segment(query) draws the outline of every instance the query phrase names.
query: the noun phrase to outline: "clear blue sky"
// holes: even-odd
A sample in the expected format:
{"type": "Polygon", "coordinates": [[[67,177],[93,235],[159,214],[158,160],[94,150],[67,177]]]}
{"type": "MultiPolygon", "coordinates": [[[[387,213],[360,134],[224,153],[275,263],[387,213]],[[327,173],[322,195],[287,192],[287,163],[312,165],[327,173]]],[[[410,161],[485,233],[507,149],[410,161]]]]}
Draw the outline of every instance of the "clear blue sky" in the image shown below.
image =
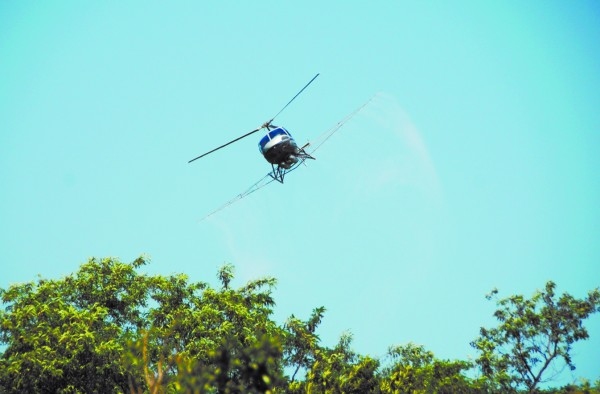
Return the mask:
{"type": "MultiPolygon", "coordinates": [[[[215,281],[216,269],[225,262],[236,264],[238,284],[266,274],[278,278],[276,319],[282,321],[292,313],[305,318],[314,307],[324,305],[328,310],[320,331],[324,344],[333,344],[344,330],[352,331],[356,351],[382,357],[390,344],[421,343],[444,359],[475,356],[469,345],[481,326],[493,324],[494,305],[483,296],[496,286],[502,295],[531,294],[551,278],[561,290],[581,297],[600,284],[600,110],[600,7],[596,1],[409,2],[389,1],[354,6],[345,1],[155,2],[2,1],[0,9],[0,286],[71,273],[90,257],[114,256],[128,262],[143,253],[152,257],[148,272],[164,274],[184,272],[193,280],[215,281]],[[187,160],[258,126],[275,114],[317,71],[322,75],[277,119],[302,143],[318,136],[378,91],[377,99],[318,151],[316,161],[290,175],[285,185],[273,184],[201,223],[200,217],[260,179],[270,168],[257,151],[258,134],[190,165],[187,160]]],[[[575,347],[576,372],[562,374],[563,381],[600,376],[600,315],[587,321],[591,339],[575,347]]]]}

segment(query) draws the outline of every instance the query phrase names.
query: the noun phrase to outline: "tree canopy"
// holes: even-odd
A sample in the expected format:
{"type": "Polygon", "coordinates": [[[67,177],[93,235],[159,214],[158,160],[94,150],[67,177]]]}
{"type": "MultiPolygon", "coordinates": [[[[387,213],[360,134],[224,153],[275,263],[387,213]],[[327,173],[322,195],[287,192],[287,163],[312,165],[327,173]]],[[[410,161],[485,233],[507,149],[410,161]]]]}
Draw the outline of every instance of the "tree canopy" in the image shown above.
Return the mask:
{"type": "MultiPolygon", "coordinates": [[[[482,373],[492,385],[504,392],[514,392],[522,388],[533,393],[543,383],[555,378],[551,366],[560,371],[563,365],[571,370],[575,369],[571,354],[572,346],[575,342],[586,339],[590,336],[582,322],[593,313],[600,311],[600,290],[596,289],[589,292],[585,299],[577,299],[566,293],[558,297],[555,291],[557,285],[549,280],[542,291],[538,291],[529,299],[521,295],[514,295],[497,301],[498,308],[494,314],[499,323],[496,328],[481,328],[479,337],[471,345],[480,352],[476,362],[482,373]]],[[[497,297],[498,291],[494,289],[486,298],[491,299],[497,297]]]]}
{"type": "MultiPolygon", "coordinates": [[[[411,343],[390,347],[388,354],[380,358],[359,354],[352,350],[352,334],[343,334],[336,345],[328,347],[321,343],[317,331],[326,311],[324,307],[315,307],[306,320],[291,315],[282,325],[271,318],[275,304],[272,293],[277,281],[273,278],[259,278],[237,288],[233,288],[234,268],[226,264],[217,271],[218,284],[216,288],[204,282],[191,282],[186,275],[150,275],[140,272],[146,261],[143,257],[127,264],[113,258],[89,259],[74,273],[60,279],[42,279],[0,289],[3,308],[0,312],[0,393],[76,393],[99,392],[132,393],[412,393],[535,391],[544,380],[547,366],[559,359],[572,369],[571,344],[589,337],[582,320],[598,310],[600,297],[597,288],[581,301],[565,293],[557,298],[553,282],[529,299],[518,295],[497,301],[496,317],[500,322],[499,327],[481,330],[481,336],[471,344],[480,352],[475,364],[462,360],[441,360],[421,345],[411,343]]],[[[585,382],[578,386],[571,386],[551,392],[600,392],[598,387],[585,382]]]]}

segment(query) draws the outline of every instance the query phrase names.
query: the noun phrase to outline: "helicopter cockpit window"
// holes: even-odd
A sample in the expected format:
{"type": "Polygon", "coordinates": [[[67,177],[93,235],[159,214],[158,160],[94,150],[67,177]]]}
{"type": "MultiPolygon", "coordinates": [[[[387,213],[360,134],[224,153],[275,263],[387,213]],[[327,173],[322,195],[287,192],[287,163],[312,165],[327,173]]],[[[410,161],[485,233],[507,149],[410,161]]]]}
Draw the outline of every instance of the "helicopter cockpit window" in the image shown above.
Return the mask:
{"type": "Polygon", "coordinates": [[[289,133],[284,129],[280,128],[273,130],[272,131],[268,133],[269,138],[272,139],[278,136],[283,136],[284,138],[283,137],[284,140],[288,138],[285,137],[290,137],[289,133]]]}
{"type": "Polygon", "coordinates": [[[268,135],[265,135],[260,141],[258,145],[260,151],[262,152],[262,150],[266,144],[270,141],[270,139],[268,135]]]}

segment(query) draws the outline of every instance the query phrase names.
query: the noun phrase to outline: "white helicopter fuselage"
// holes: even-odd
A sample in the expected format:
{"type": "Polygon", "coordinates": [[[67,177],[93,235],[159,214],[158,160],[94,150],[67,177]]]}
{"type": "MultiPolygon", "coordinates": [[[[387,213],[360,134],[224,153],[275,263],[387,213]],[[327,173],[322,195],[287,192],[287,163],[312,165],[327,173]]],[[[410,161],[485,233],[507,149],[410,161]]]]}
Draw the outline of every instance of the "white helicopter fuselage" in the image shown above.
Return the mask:
{"type": "Polygon", "coordinates": [[[284,127],[277,127],[268,132],[259,142],[259,150],[267,161],[273,165],[277,165],[285,169],[288,169],[299,161],[297,155],[301,152],[290,133],[284,127]]]}

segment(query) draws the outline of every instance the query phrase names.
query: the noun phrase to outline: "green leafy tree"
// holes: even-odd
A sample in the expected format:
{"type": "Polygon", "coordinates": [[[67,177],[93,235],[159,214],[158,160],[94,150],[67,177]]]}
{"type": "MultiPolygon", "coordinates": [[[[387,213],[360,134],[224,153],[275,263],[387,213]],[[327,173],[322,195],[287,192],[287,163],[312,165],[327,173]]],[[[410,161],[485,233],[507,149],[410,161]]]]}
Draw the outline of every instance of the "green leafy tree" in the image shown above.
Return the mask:
{"type": "Polygon", "coordinates": [[[590,381],[582,378],[579,384],[572,383],[559,388],[552,388],[538,389],[537,392],[541,394],[600,394],[600,381],[597,380],[593,386],[590,381]]]}
{"type": "Polygon", "coordinates": [[[392,361],[392,365],[383,369],[381,380],[381,393],[471,393],[484,392],[481,386],[467,378],[463,373],[471,368],[471,364],[464,361],[437,360],[433,353],[422,346],[410,343],[406,345],[390,347],[388,354],[392,361]]]}
{"type": "Polygon", "coordinates": [[[121,362],[125,340],[130,330],[144,326],[139,307],[146,305],[143,295],[145,277],[135,275],[135,269],[144,263],[141,258],[130,264],[125,264],[109,259],[98,261],[92,259],[82,266],[77,276],[69,276],[61,280],[39,280],[35,283],[18,284],[0,292],[6,310],[0,312],[0,341],[7,345],[0,359],[0,384],[4,392],[106,392],[125,391],[128,386],[127,374],[121,362]]]}
{"type": "MultiPolygon", "coordinates": [[[[566,293],[559,296],[555,293],[555,283],[548,281],[543,291],[536,291],[530,299],[520,295],[514,295],[507,298],[496,300],[497,309],[494,315],[499,322],[499,326],[492,328],[481,328],[479,337],[470,344],[480,353],[475,361],[492,386],[503,392],[516,392],[523,389],[534,393],[542,382],[546,382],[554,378],[553,370],[560,370],[561,365],[574,370],[575,366],[571,356],[572,345],[578,341],[587,339],[589,335],[582,322],[592,314],[600,310],[600,291],[596,289],[590,292],[585,299],[577,299],[566,293]]],[[[491,299],[497,296],[498,290],[493,290],[486,298],[491,299]]]]}
{"type": "Polygon", "coordinates": [[[230,285],[233,278],[233,266],[227,264],[218,271],[221,289],[213,289],[204,283],[188,284],[183,276],[158,281],[156,293],[151,296],[158,305],[148,312],[149,325],[148,340],[150,351],[145,368],[155,371],[156,377],[160,374],[163,386],[190,389],[197,386],[204,393],[214,389],[218,392],[264,392],[283,383],[282,343],[285,333],[270,317],[274,303],[271,294],[275,281],[272,277],[252,281],[238,289],[232,289],[230,285]]]}
{"type": "Polygon", "coordinates": [[[223,287],[215,290],[205,283],[189,283],[185,275],[149,276],[137,272],[146,260],[140,258],[129,264],[110,258],[99,260],[93,259],[82,265],[78,272],[59,280],[45,280],[12,286],[0,292],[5,309],[0,312],[0,341],[6,346],[0,357],[0,388],[2,392],[111,392],[187,390],[196,381],[201,392],[265,392],[283,384],[283,343],[286,333],[270,317],[274,303],[271,292],[276,280],[268,278],[252,281],[238,289],[230,288],[234,267],[226,265],[217,273],[223,287]]]}
{"type": "MultiPolygon", "coordinates": [[[[497,302],[500,327],[482,330],[482,336],[472,343],[481,353],[476,361],[486,381],[472,381],[465,374],[472,364],[462,361],[440,360],[421,346],[411,344],[390,348],[390,363],[382,368],[378,359],[355,353],[351,348],[352,335],[344,334],[333,348],[321,345],[317,331],[325,312],[323,307],[316,308],[305,322],[293,315],[281,326],[271,318],[275,303],[272,294],[276,281],[272,278],[261,278],[234,288],[234,267],[226,264],[217,271],[218,287],[202,282],[190,282],[186,275],[154,276],[139,273],[146,260],[141,258],[127,264],[112,258],[88,260],[77,272],[57,280],[40,279],[0,290],[3,308],[0,312],[0,392],[13,393],[29,392],[76,393],[101,392],[129,393],[418,393],[483,392],[517,390],[534,391],[551,364],[558,359],[574,369],[569,353],[571,344],[589,336],[581,321],[599,308],[600,293],[595,289],[586,299],[578,300],[567,294],[557,298],[552,281],[529,301],[518,295],[497,302]]],[[[598,393],[598,386],[583,383],[545,392],[559,393],[598,393]]]]}
{"type": "Polygon", "coordinates": [[[315,360],[317,350],[320,349],[319,342],[320,339],[316,333],[316,329],[321,322],[325,311],[324,307],[315,308],[306,323],[293,315],[288,319],[284,327],[288,333],[286,339],[285,364],[294,369],[290,381],[294,382],[299,371],[306,372],[311,366],[315,360]]]}
{"type": "Polygon", "coordinates": [[[328,394],[333,393],[374,393],[378,392],[379,381],[376,374],[379,365],[378,361],[367,356],[358,355],[349,348],[353,337],[347,333],[342,335],[337,345],[333,348],[320,347],[314,353],[314,359],[304,381],[295,385],[291,385],[291,391],[328,394]]]}

